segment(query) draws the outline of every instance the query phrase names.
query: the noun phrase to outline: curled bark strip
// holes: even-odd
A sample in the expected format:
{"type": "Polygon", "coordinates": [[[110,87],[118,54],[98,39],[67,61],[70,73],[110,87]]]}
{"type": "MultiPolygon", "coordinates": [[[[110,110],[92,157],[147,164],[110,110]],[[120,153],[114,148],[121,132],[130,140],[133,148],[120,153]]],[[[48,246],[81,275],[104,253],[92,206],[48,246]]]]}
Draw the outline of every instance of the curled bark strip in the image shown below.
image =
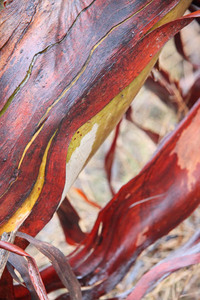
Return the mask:
{"type": "Polygon", "coordinates": [[[57,248],[48,243],[40,241],[24,233],[18,232],[17,235],[19,237],[25,239],[35,246],[38,250],[46,256],[48,257],[51,262],[64,286],[68,289],[69,293],[71,299],[78,300],[82,299],[81,293],[80,286],[67,260],[67,259],[61,251],[57,248]]]}
{"type": "Polygon", "coordinates": [[[64,233],[65,234],[65,238],[68,243],[72,245],[75,245],[81,242],[86,236],[86,235],[81,229],[79,225],[80,217],[77,212],[71,204],[67,197],[65,197],[65,198],[61,205],[57,211],[57,214],[64,233]]]}
{"type": "Polygon", "coordinates": [[[29,275],[31,279],[32,283],[39,298],[39,299],[44,300],[48,300],[47,294],[43,283],[41,279],[39,271],[36,263],[34,259],[27,253],[23,250],[17,246],[8,242],[2,241],[0,241],[0,248],[1,248],[14,253],[18,255],[23,256],[27,259],[28,263],[28,269],[29,275]]]}
{"type": "MultiPolygon", "coordinates": [[[[1,277],[7,262],[9,256],[9,252],[5,250],[1,249],[0,250],[0,279],[1,277]]],[[[13,243],[15,238],[15,234],[16,233],[12,232],[9,234],[5,232],[4,232],[1,237],[2,242],[3,241],[6,241],[12,243],[13,243]]]]}
{"type": "Polygon", "coordinates": [[[183,255],[185,256],[175,258],[161,264],[160,264],[153,268],[147,273],[142,277],[135,287],[133,291],[127,298],[127,300],[131,300],[135,299],[139,300],[143,298],[143,296],[153,288],[156,282],[158,282],[161,278],[163,279],[168,276],[173,272],[185,267],[200,263],[200,253],[195,253],[197,254],[183,255]]]}
{"type": "MultiPolygon", "coordinates": [[[[200,156],[199,152],[200,142],[200,99],[173,133],[162,144],[154,156],[138,175],[128,183],[124,185],[109,203],[100,212],[96,222],[92,231],[86,239],[69,258],[70,263],[73,269],[80,279],[83,285],[92,287],[86,294],[85,299],[92,299],[111,290],[122,278],[127,272],[138,256],[145,248],[162,236],[166,234],[191,214],[194,209],[200,204],[200,156]],[[99,282],[94,286],[92,285],[96,282],[99,282]]],[[[47,274],[54,273],[49,269],[41,273],[47,288],[51,290],[51,283],[47,274]]]]}
{"type": "Polygon", "coordinates": [[[111,145],[110,148],[107,153],[105,157],[104,166],[106,173],[110,189],[111,192],[114,197],[114,195],[115,193],[111,183],[112,167],[114,159],[115,153],[117,142],[118,136],[119,136],[121,120],[116,127],[115,132],[115,134],[111,145]]]}
{"type": "Polygon", "coordinates": [[[79,196],[81,196],[85,201],[85,202],[94,207],[98,209],[99,209],[103,208],[97,203],[89,199],[88,198],[86,195],[81,189],[74,187],[74,189],[79,196]]]}

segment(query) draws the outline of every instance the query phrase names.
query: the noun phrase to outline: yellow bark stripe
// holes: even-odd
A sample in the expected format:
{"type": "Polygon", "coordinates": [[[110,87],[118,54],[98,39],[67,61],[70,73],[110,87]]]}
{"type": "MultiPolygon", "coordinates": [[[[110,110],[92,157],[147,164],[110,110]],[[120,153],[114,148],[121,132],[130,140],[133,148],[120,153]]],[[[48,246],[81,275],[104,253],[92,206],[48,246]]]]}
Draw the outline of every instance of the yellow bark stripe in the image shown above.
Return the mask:
{"type": "MultiPolygon", "coordinates": [[[[154,65],[159,55],[159,52],[135,79],[131,84],[127,87],[119,94],[96,115],[79,128],[73,136],[68,149],[67,161],[68,163],[70,159],[72,154],[78,146],[79,147],[82,139],[93,127],[96,122],[99,126],[93,146],[93,148],[88,159],[85,163],[86,164],[91,157],[113,129],[119,121],[122,116],[129,106],[143,84],[150,71],[154,65]]],[[[161,20],[155,24],[149,32],[153,30],[170,21],[174,20],[178,17],[182,16],[185,11],[189,5],[193,1],[189,0],[182,0],[165,16],[161,20]]]]}
{"type": "MultiPolygon", "coordinates": [[[[94,124],[98,123],[98,128],[92,150],[88,159],[93,155],[109,134],[120,120],[122,116],[130,105],[133,99],[140,89],[144,82],[149,72],[152,68],[158,58],[157,54],[151,61],[143,70],[140,75],[135,78],[132,83],[128,86],[120,93],[96,115],[79,128],[73,136],[68,149],[67,160],[68,163],[73,153],[77,147],[79,147],[82,139],[88,132],[92,130],[94,124]]],[[[85,164],[88,162],[86,160],[85,164]]]]}
{"type": "Polygon", "coordinates": [[[41,164],[39,170],[38,176],[35,184],[30,194],[22,204],[20,207],[14,214],[4,225],[0,227],[0,236],[4,232],[9,232],[17,230],[24,221],[27,218],[40,195],[44,184],[45,176],[45,171],[47,160],[47,155],[53,139],[57,131],[57,129],[49,141],[44,153],[41,164]]]}

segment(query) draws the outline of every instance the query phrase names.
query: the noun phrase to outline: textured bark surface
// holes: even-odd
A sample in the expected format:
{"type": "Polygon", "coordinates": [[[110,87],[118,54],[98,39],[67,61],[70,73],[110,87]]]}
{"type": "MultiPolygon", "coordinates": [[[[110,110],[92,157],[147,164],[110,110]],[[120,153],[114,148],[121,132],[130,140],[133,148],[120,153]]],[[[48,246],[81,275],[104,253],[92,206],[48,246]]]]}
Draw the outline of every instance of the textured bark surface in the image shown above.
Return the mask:
{"type": "Polygon", "coordinates": [[[182,13],[190,1],[171,1],[166,6],[162,0],[148,1],[110,1],[105,3],[101,1],[39,1],[27,0],[23,2],[14,1],[5,9],[0,12],[0,17],[2,21],[0,30],[1,66],[0,77],[1,101],[0,154],[1,152],[0,167],[1,173],[0,194],[1,206],[0,223],[8,231],[19,226],[31,211],[31,215],[21,229],[35,235],[49,221],[56,209],[61,198],[65,182],[65,164],[70,140],[77,129],[101,111],[109,102],[135,79],[156,54],[165,42],[191,20],[185,19],[181,22],[169,25],[164,38],[161,30],[144,37],[147,32],[172,9],[171,19],[182,13]]]}
{"type": "MultiPolygon", "coordinates": [[[[117,123],[144,81],[155,62],[162,47],[166,42],[196,17],[200,16],[198,12],[178,19],[192,1],[137,0],[133,1],[54,1],[24,0],[23,3],[16,0],[0,11],[0,48],[1,52],[0,69],[0,123],[0,233],[18,228],[34,236],[44,227],[58,207],[65,185],[66,169],[66,163],[73,159],[73,152],[80,147],[84,137],[90,133],[104,122],[108,128],[106,132],[102,130],[95,135],[88,155],[83,162],[83,166],[106,136],[117,123]],[[85,130],[84,136],[78,130],[90,122],[94,127],[85,130]],[[108,115],[117,114],[114,119],[104,118],[103,111],[108,115]],[[74,141],[79,139],[79,145],[74,141]],[[70,148],[72,152],[68,158],[70,148]]],[[[69,262],[82,285],[89,288],[83,292],[83,299],[97,299],[112,289],[127,272],[142,250],[168,232],[191,214],[198,205],[200,197],[200,103],[196,91],[194,99],[190,99],[190,103],[197,102],[176,130],[162,143],[154,156],[138,175],[123,187],[100,212],[93,229],[90,234],[84,236],[78,228],[78,214],[72,228],[78,235],[72,242],[82,241],[75,251],[69,257],[69,262]]],[[[64,286],[51,266],[41,273],[47,292],[64,286]]],[[[24,287],[15,286],[14,291],[16,299],[28,299],[28,293],[24,287]]],[[[13,245],[9,246],[2,242],[1,246],[21,255],[28,255],[13,245]]],[[[62,218],[64,214],[69,215],[70,211],[63,207],[62,218]]],[[[4,274],[2,284],[7,279],[10,286],[10,278],[4,274]]],[[[0,293],[5,287],[0,283],[0,293]]],[[[18,239],[18,245],[24,245],[22,241],[18,239]]],[[[67,299],[68,295],[64,295],[59,299],[67,299]]]]}

